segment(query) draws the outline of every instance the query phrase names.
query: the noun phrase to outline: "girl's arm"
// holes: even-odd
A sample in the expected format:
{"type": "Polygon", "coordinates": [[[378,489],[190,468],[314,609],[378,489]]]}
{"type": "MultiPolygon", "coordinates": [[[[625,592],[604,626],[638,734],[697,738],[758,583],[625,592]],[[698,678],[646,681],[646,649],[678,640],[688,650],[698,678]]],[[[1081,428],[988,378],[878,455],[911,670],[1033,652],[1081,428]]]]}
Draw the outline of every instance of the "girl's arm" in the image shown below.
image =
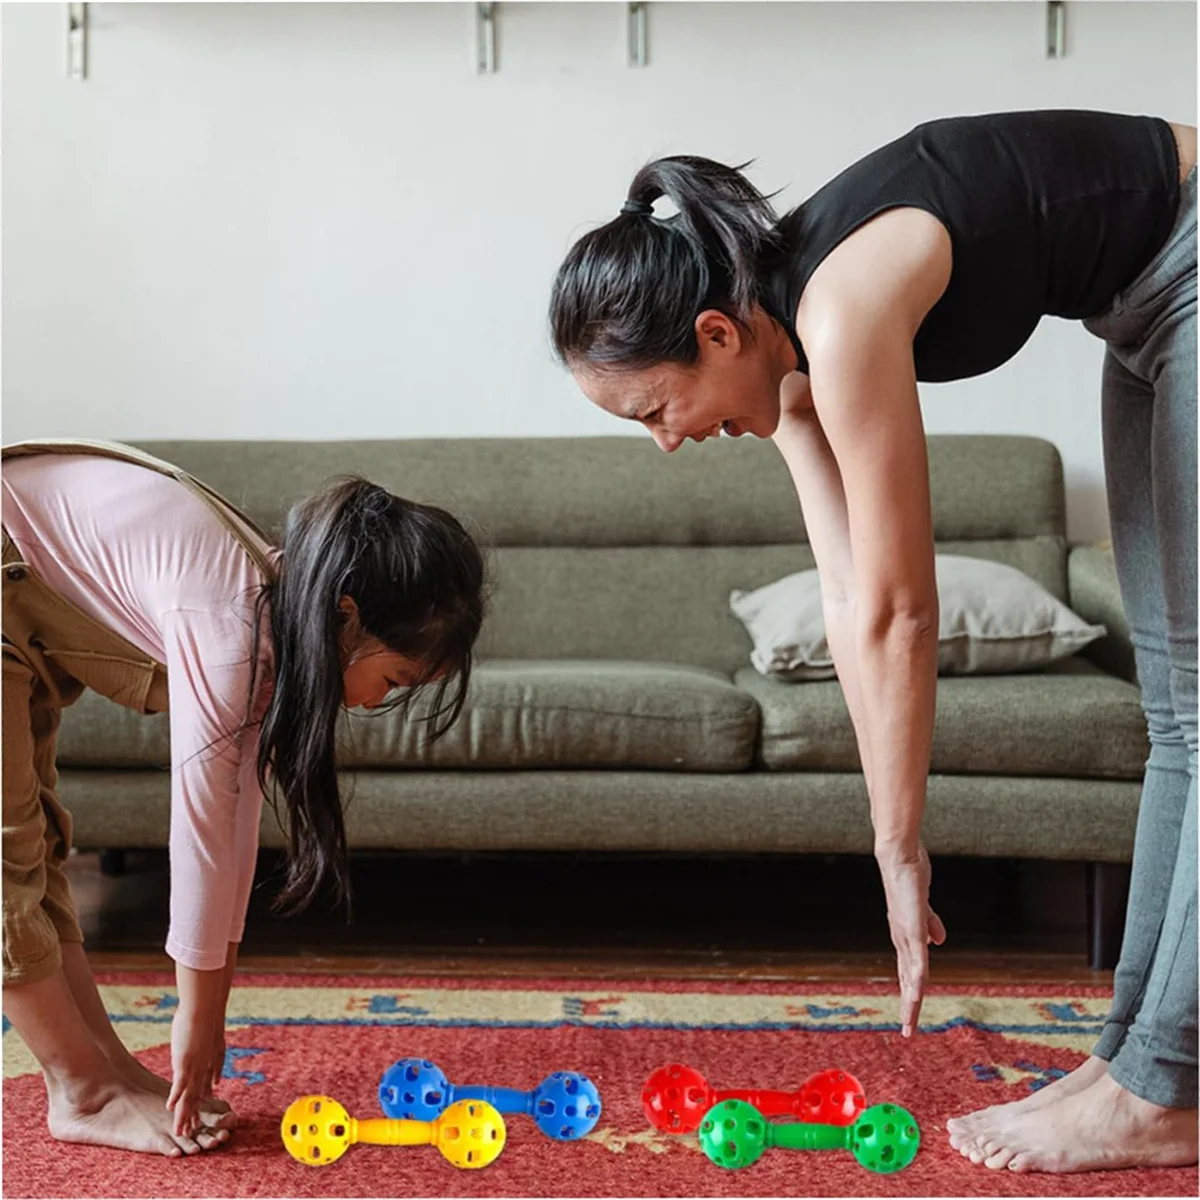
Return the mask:
{"type": "Polygon", "coordinates": [[[842,641],[842,661],[852,658],[859,719],[867,737],[859,742],[870,792],[876,854],[887,895],[890,927],[897,954],[902,997],[901,1025],[906,1036],[916,1027],[928,971],[928,943],[944,940],[944,928],[928,905],[929,863],[920,839],[936,702],[938,608],[926,446],[913,362],[913,340],[924,317],[946,288],[951,268],[949,234],[930,214],[904,208],[883,214],[848,238],[820,266],[806,289],[797,323],[808,354],[813,407],[841,482],[845,517],[844,537],[853,577],[853,611],[834,623],[831,644],[842,641]]]}
{"type": "Polygon", "coordinates": [[[171,923],[167,949],[176,962],[179,1004],[172,1032],[173,1081],[168,1105],[175,1113],[177,1131],[187,1132],[194,1123],[198,1102],[208,1095],[223,1066],[225,1013],[254,866],[262,795],[245,781],[253,778],[254,732],[244,730],[250,679],[248,624],[228,607],[215,612],[202,609],[172,611],[163,615],[162,626],[169,680],[172,766],[171,853],[171,923]]]}

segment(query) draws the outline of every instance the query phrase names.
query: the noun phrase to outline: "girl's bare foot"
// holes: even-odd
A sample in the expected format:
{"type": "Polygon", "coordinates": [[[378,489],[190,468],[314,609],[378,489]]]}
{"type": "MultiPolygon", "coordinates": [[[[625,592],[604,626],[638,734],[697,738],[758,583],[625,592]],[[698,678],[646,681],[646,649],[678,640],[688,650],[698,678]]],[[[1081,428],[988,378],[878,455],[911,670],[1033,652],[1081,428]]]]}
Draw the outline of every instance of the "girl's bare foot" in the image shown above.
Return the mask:
{"type": "Polygon", "coordinates": [[[1004,1130],[1011,1121],[1022,1119],[1026,1114],[1038,1111],[1090,1086],[1108,1071],[1109,1064],[1106,1060],[1091,1056],[1075,1070],[1018,1100],[990,1107],[948,1120],[946,1125],[952,1147],[977,1164],[984,1160],[983,1148],[989,1143],[1002,1138],[1004,1130]]]}
{"type": "Polygon", "coordinates": [[[51,1134],[58,1140],[104,1146],[175,1157],[213,1149],[227,1141],[230,1135],[226,1129],[203,1129],[192,1138],[172,1134],[173,1114],[167,1111],[161,1094],[133,1085],[120,1075],[114,1075],[110,1080],[84,1086],[67,1087],[48,1084],[49,1096],[48,1122],[51,1134]]]}
{"type": "Polygon", "coordinates": [[[1165,1109],[1133,1095],[1105,1073],[1086,1089],[1061,1097],[1056,1103],[1012,1118],[998,1137],[984,1144],[982,1161],[988,1168],[1062,1173],[1124,1168],[1190,1166],[1197,1162],[1197,1109],[1165,1109]]]}
{"type": "MultiPolygon", "coordinates": [[[[126,1052],[122,1060],[113,1064],[123,1079],[134,1087],[152,1092],[165,1100],[170,1092],[170,1081],[152,1072],[126,1052]]],[[[202,1102],[200,1109],[200,1119],[207,1128],[228,1130],[236,1127],[237,1119],[229,1104],[212,1094],[202,1102]]]]}

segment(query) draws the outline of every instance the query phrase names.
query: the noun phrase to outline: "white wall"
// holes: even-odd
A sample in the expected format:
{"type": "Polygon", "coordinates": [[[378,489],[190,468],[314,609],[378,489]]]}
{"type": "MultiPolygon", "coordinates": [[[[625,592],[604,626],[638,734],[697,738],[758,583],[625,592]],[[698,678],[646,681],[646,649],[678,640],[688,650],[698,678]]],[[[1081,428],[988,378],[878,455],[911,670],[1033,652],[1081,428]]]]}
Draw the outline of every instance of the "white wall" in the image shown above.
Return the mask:
{"type": "MultiPolygon", "coordinates": [[[[1047,61],[1042,3],[654,3],[649,10],[650,67],[623,65],[623,4],[500,4],[497,75],[473,75],[471,4],[91,5],[90,77],[83,83],[65,78],[65,4],[3,5],[3,436],[308,438],[640,432],[591,409],[551,358],[544,320],[550,278],[574,236],[616,212],[631,174],[648,157],[685,150],[734,161],[757,157],[754,180],[794,204],[851,160],[927,117],[971,111],[1066,106],[1149,112],[1192,123],[1196,116],[1196,17],[1192,2],[1068,3],[1069,57],[1047,61]]],[[[1079,328],[1047,320],[1019,359],[983,379],[923,389],[929,430],[1037,432],[1058,443],[1068,464],[1073,537],[1104,536],[1097,398],[1101,347],[1079,328]]]]}

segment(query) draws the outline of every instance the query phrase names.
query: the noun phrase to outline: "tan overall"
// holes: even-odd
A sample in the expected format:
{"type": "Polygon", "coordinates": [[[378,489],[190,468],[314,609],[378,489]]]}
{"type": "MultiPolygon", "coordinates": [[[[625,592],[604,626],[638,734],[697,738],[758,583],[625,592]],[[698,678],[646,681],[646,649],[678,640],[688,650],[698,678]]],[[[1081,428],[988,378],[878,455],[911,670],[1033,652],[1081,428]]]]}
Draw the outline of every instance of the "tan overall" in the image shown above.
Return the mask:
{"type": "MultiPolygon", "coordinates": [[[[141,714],[168,710],[167,668],[54,592],[25,561],[5,530],[2,549],[3,765],[3,980],[6,985],[34,983],[53,974],[61,964],[60,944],[83,941],[63,866],[71,846],[71,819],[56,795],[55,741],[62,711],[88,687],[141,714]]],[[[44,453],[93,454],[134,463],[172,477],[204,501],[268,579],[274,579],[268,539],[254,523],[220,495],[179,468],[124,445],[78,440],[21,442],[0,449],[3,459],[44,453]]]]}

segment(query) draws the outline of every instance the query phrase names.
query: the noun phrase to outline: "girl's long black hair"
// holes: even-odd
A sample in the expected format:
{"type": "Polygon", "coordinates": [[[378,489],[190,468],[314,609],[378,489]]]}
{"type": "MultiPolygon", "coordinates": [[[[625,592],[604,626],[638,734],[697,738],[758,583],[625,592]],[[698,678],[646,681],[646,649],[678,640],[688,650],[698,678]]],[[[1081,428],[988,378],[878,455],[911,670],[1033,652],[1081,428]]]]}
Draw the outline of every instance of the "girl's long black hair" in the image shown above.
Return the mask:
{"type": "MultiPolygon", "coordinates": [[[[254,663],[258,662],[259,638],[268,620],[273,651],[273,689],[261,722],[257,780],[278,811],[282,797],[289,845],[286,879],[275,905],[292,913],[309,905],[328,876],[338,903],[348,903],[350,895],[345,832],[335,757],[337,721],[343,702],[342,596],[350,596],[357,606],[362,632],[422,664],[417,680],[392,706],[408,706],[419,692],[431,698],[422,716],[435,740],[457,720],[465,700],[484,609],[484,560],[477,544],[455,517],[442,509],[405,500],[360,477],[342,477],[292,507],[286,519],[279,576],[265,587],[256,601],[254,663]]],[[[260,680],[251,687],[252,705],[260,680]]]]}
{"type": "Polygon", "coordinates": [[[677,156],[658,159],[641,168],[632,182],[621,215],[577,240],[558,271],[550,301],[550,324],[555,350],[567,366],[586,364],[594,369],[638,369],[666,362],[693,363],[699,355],[694,323],[700,312],[715,308],[744,324],[757,304],[767,308],[763,266],[779,252],[781,242],[771,202],[742,174],[742,170],[703,157],[677,156]],[[677,207],[677,213],[662,220],[651,215],[652,204],[664,195],[677,207]]]}

